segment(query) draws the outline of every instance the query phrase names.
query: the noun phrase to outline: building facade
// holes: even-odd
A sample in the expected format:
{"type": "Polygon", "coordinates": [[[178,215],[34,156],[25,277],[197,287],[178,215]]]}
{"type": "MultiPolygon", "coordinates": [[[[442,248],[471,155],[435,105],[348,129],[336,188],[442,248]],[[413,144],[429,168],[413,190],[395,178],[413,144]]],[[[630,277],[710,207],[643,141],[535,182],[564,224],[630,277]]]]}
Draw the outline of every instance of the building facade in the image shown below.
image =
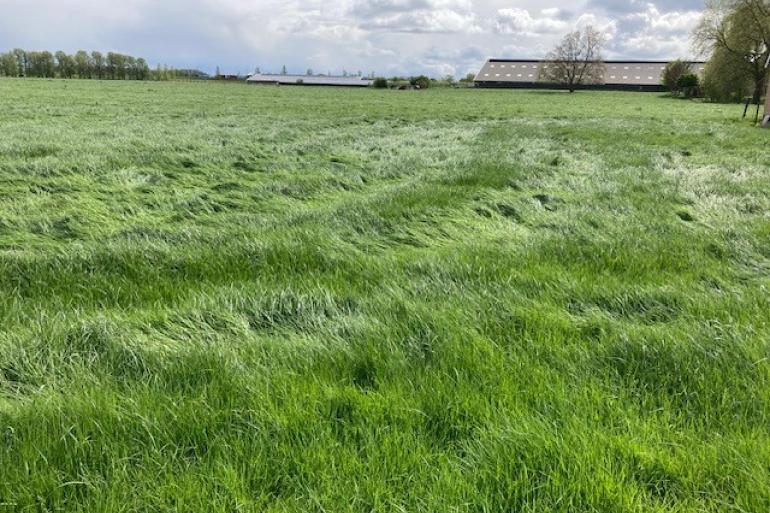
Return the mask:
{"type": "MultiPolygon", "coordinates": [[[[476,87],[525,88],[560,88],[558,84],[541,81],[539,75],[541,67],[548,65],[544,61],[530,60],[490,59],[483,66],[477,75],[475,81],[476,87]]],[[[605,61],[605,76],[603,82],[599,84],[585,84],[581,88],[625,90],[660,91],[665,89],[662,84],[662,75],[668,61],[605,61]]],[[[690,62],[691,68],[694,74],[703,75],[705,64],[701,62],[690,62]]]]}

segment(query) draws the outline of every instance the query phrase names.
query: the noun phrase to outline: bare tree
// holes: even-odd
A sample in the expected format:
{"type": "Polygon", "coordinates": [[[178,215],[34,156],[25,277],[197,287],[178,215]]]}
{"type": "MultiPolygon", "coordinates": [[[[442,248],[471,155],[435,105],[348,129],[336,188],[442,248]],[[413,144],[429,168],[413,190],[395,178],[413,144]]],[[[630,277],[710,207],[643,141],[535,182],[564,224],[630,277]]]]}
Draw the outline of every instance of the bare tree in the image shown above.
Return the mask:
{"type": "Polygon", "coordinates": [[[601,49],[605,41],[605,35],[591,26],[587,26],[582,30],[577,30],[565,36],[560,45],[547,55],[539,70],[539,77],[541,81],[564,85],[572,93],[581,85],[603,83],[605,75],[605,67],[601,54],[601,49]]]}
{"type": "Polygon", "coordinates": [[[711,56],[720,52],[726,53],[736,58],[731,62],[740,62],[753,81],[753,90],[752,101],[758,105],[763,94],[768,73],[766,65],[770,56],[770,0],[709,0],[702,18],[693,34],[694,46],[702,54],[711,56]]]}

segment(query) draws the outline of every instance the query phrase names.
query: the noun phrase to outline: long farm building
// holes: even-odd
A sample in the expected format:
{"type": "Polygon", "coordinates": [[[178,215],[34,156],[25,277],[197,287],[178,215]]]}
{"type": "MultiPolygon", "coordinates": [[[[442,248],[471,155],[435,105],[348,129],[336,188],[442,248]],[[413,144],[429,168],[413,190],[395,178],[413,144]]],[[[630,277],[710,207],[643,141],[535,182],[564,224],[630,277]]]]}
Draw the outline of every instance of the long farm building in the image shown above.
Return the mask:
{"type": "MultiPolygon", "coordinates": [[[[604,61],[605,67],[605,73],[604,80],[600,83],[583,85],[582,88],[620,90],[654,91],[663,91],[662,74],[669,61],[604,61]]],[[[485,63],[475,79],[476,87],[499,88],[560,88],[558,84],[542,81],[539,77],[540,68],[548,64],[544,61],[534,60],[490,59],[485,63]]],[[[701,62],[690,62],[692,72],[698,75],[703,75],[705,63],[701,62]]]]}

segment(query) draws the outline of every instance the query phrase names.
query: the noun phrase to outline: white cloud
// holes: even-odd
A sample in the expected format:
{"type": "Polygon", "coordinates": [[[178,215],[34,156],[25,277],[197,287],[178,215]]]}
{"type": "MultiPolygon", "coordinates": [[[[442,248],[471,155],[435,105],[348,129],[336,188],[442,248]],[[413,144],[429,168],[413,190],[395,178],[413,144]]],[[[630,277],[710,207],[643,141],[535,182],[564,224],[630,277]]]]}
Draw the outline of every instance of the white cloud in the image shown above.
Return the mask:
{"type": "Polygon", "coordinates": [[[200,68],[211,72],[216,65],[229,72],[248,72],[257,65],[264,69],[280,69],[281,64],[299,72],[309,68],[326,71],[351,69],[375,70],[384,74],[409,73],[462,74],[482,63],[485,58],[498,56],[541,57],[568,31],[590,23],[608,33],[607,56],[621,58],[661,58],[687,56],[689,31],[697,21],[699,0],[552,0],[546,3],[539,0],[124,0],[3,0],[3,15],[0,19],[0,50],[18,48],[76,51],[81,48],[118,51],[143,56],[153,63],[200,68]]]}
{"type": "Polygon", "coordinates": [[[517,8],[505,8],[503,9],[498,9],[494,26],[496,31],[502,34],[550,34],[566,31],[569,27],[568,23],[544,12],[542,17],[532,17],[528,10],[517,8]]]}

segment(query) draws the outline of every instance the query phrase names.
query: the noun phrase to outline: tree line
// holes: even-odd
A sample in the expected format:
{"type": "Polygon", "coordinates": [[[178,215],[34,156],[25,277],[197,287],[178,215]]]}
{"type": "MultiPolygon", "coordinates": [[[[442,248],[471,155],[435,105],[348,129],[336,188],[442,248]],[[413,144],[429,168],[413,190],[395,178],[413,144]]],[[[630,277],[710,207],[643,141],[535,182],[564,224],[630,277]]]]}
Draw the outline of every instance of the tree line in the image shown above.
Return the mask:
{"type": "Polygon", "coordinates": [[[179,70],[159,65],[152,71],[144,58],[112,52],[103,53],[98,51],[88,52],[81,50],[72,55],[62,51],[53,52],[45,51],[27,51],[19,48],[0,54],[0,76],[46,78],[116,80],[172,80],[178,78],[192,78],[191,70],[179,70]]]}

